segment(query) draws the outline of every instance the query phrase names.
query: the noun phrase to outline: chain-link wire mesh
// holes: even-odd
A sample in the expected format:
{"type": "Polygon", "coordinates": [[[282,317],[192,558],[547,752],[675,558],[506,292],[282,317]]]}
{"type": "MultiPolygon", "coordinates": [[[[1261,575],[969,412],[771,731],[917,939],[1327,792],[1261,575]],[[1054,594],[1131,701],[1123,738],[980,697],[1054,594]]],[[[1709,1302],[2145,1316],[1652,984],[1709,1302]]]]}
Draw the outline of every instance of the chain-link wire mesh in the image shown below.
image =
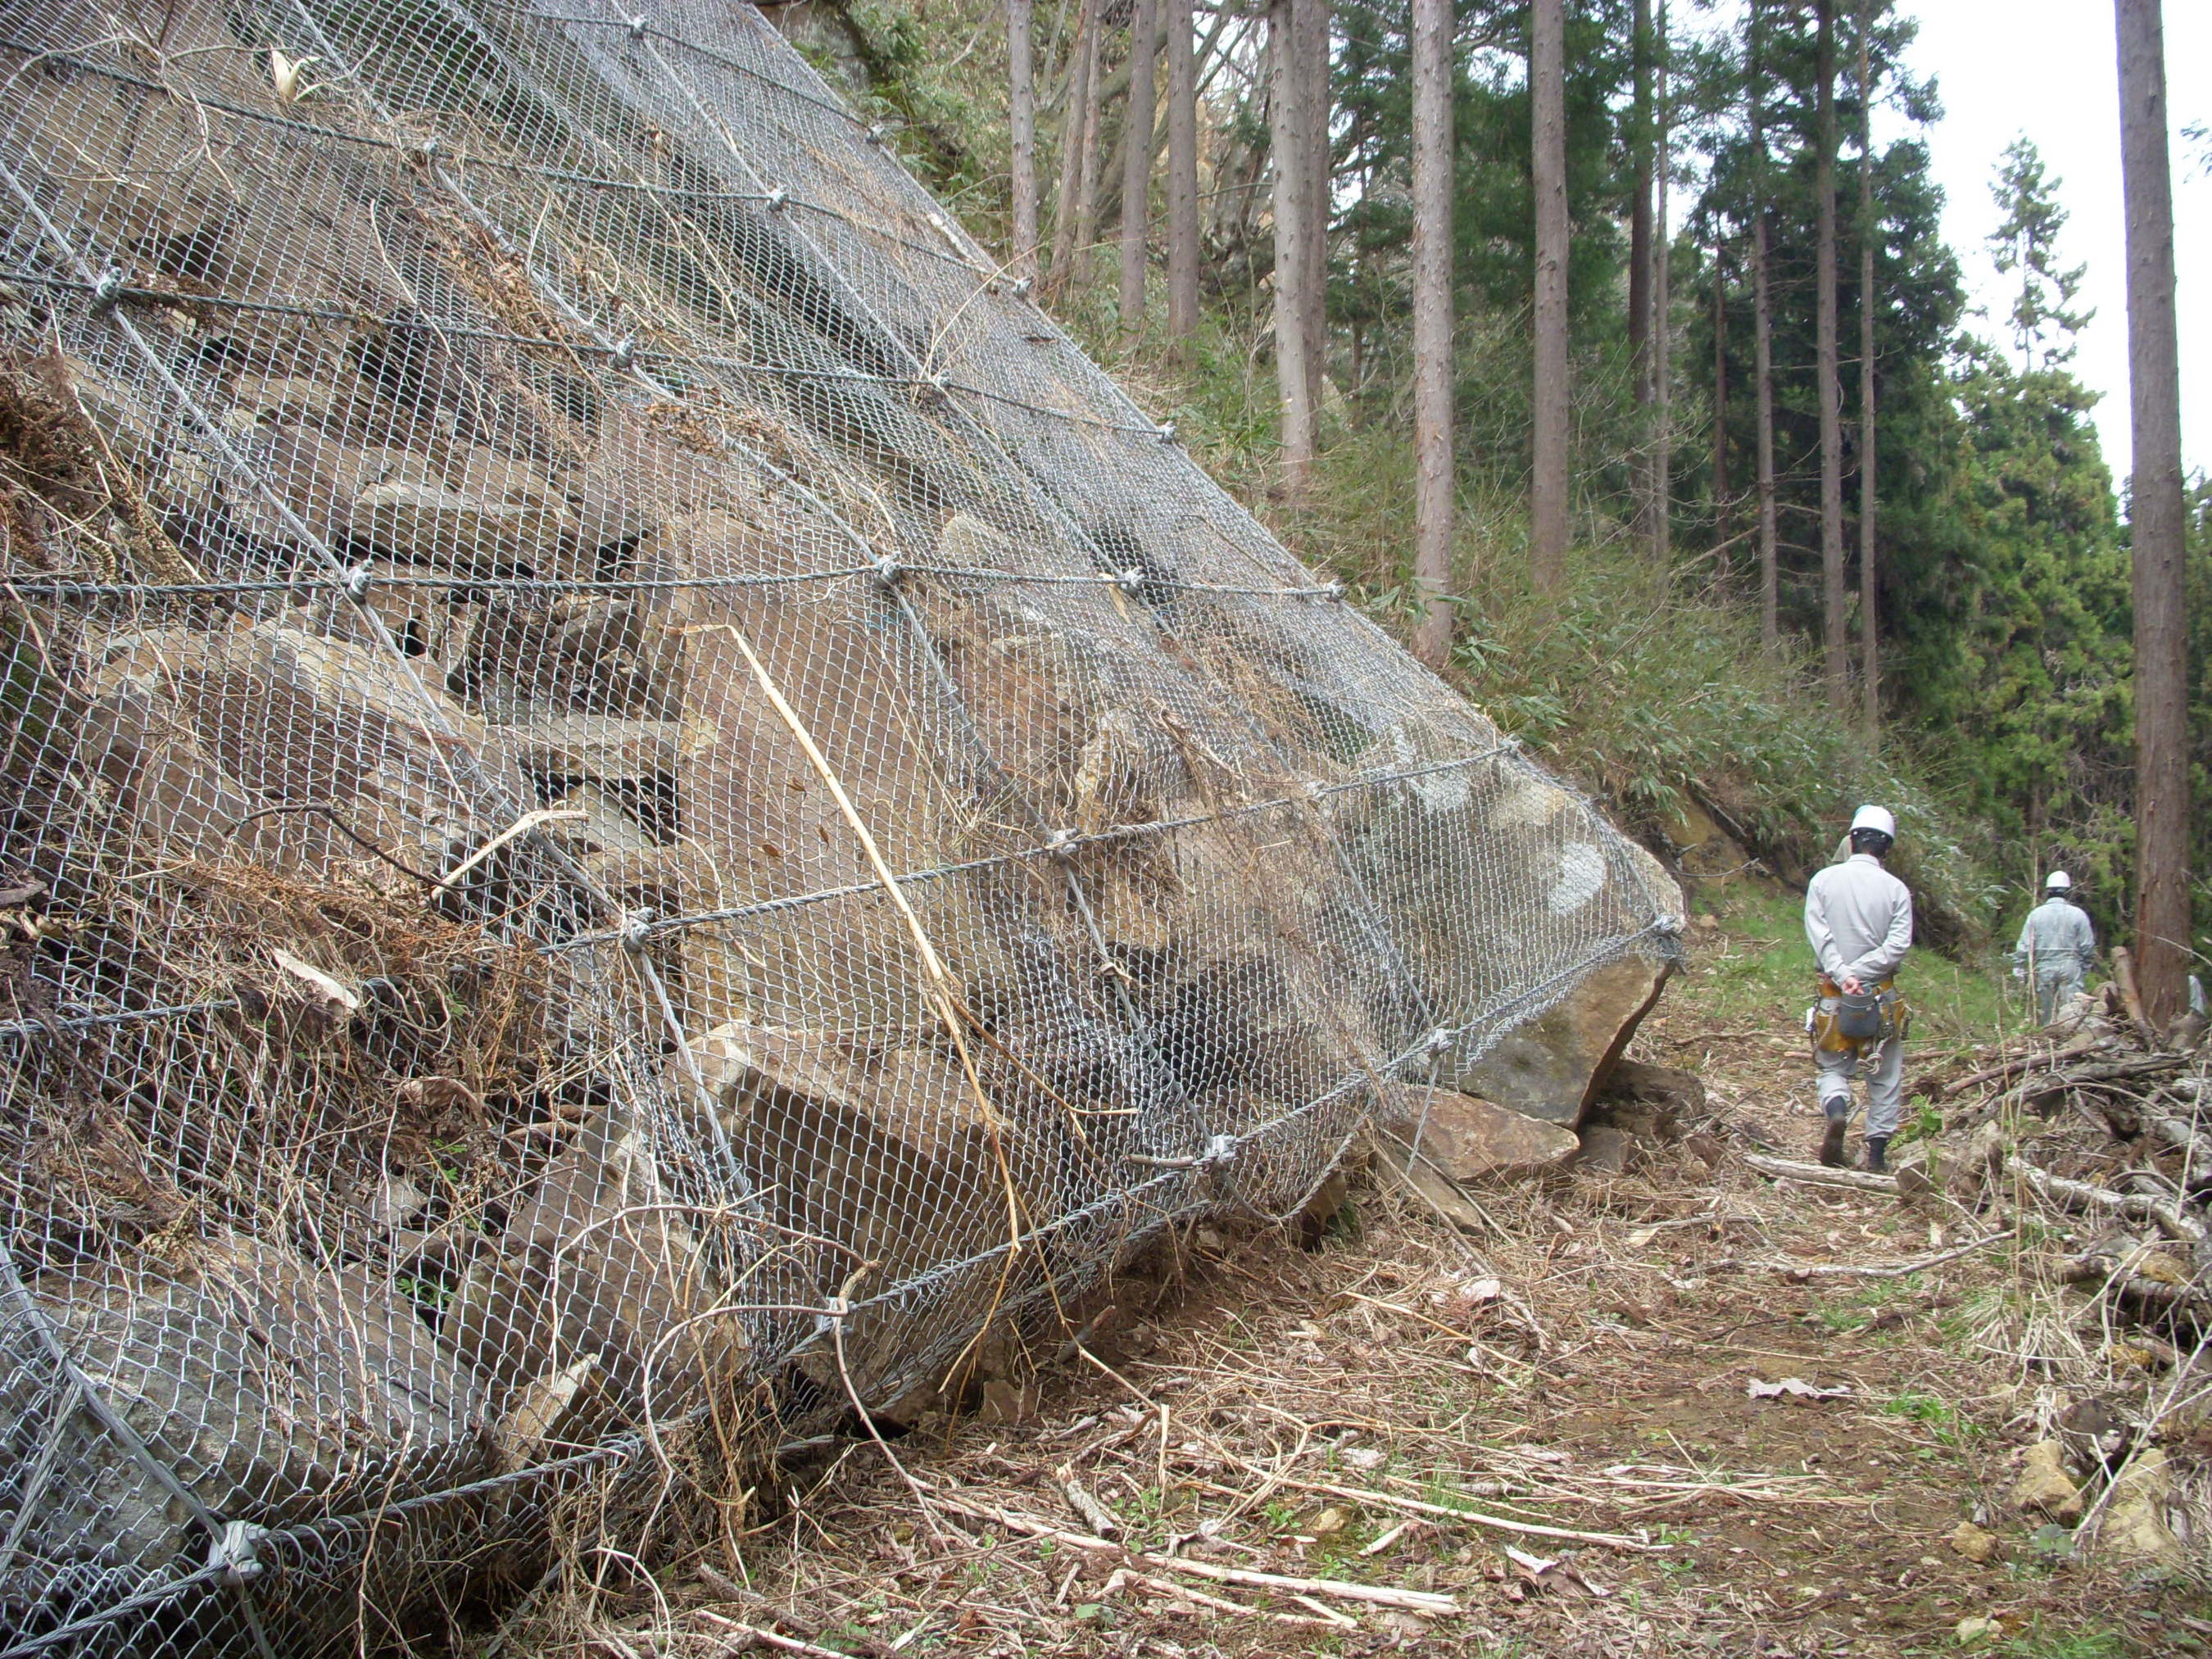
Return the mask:
{"type": "Polygon", "coordinates": [[[423,1588],[497,1571],[578,1474],[665,1462],[678,1438],[791,1435],[945,1379],[986,1332],[1036,1324],[1176,1218],[1295,1211],[1393,1082],[1468,1062],[1607,962],[1670,950],[1680,898],[1649,861],[1285,553],[1066,340],[750,6],[326,0],[42,0],[0,10],[0,1620],[8,1653],[289,1654],[383,1640],[423,1588]]]}

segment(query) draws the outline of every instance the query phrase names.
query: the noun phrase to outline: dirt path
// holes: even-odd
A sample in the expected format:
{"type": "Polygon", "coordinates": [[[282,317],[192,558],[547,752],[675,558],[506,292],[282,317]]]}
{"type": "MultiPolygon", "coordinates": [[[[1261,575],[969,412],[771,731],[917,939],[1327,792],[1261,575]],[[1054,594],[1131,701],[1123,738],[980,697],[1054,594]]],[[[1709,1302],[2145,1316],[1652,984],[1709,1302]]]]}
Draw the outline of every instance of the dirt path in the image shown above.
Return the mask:
{"type": "MultiPolygon", "coordinates": [[[[1907,1211],[1887,1196],[1768,1181],[1736,1155],[1761,1142],[1802,1158],[1817,1123],[1796,1045],[1754,1033],[1717,1040],[1689,1001],[1654,1020],[1639,1043],[1650,1059],[1703,1070],[1727,1153],[1716,1170],[1682,1146],[1650,1147],[1624,1176],[1527,1184],[1480,1194],[1492,1231],[1474,1237],[1368,1186],[1315,1247],[1190,1235],[1182,1278],[1159,1311],[1107,1333],[991,1421],[927,1425],[894,1444],[927,1510],[873,1443],[854,1442],[757,1501],[742,1586],[725,1557],[654,1588],[605,1571],[597,1605],[574,1603],[533,1653],[719,1654],[764,1629],[787,1651],[1158,1656],[1419,1651],[1558,1656],[1930,1654],[1960,1651],[1961,1620],[1997,1620],[1965,1646],[2029,1659],[2212,1651],[2212,1613],[2200,1588],[2096,1568],[2008,1503],[2019,1454],[2076,1395],[2036,1353],[2046,1310],[2023,1300],[2017,1237],[1913,1274],[1870,1279],[1778,1271],[1775,1264],[1882,1266],[1958,1247],[1994,1229],[1957,1206],[1907,1211]],[[1962,1520],[1995,1535],[1988,1559],[1969,1559],[1951,1540],[1962,1520]],[[1789,1378],[1819,1395],[1752,1398],[1750,1385],[1789,1378]],[[1115,1547],[1085,1545],[1105,1513],[1115,1547]],[[1412,1591],[1413,1608],[1358,1598],[1412,1591]],[[1292,1588],[1236,1574],[1319,1582],[1292,1588]]],[[[2201,1486],[2206,1439],[2169,1453],[2201,1486]]]]}

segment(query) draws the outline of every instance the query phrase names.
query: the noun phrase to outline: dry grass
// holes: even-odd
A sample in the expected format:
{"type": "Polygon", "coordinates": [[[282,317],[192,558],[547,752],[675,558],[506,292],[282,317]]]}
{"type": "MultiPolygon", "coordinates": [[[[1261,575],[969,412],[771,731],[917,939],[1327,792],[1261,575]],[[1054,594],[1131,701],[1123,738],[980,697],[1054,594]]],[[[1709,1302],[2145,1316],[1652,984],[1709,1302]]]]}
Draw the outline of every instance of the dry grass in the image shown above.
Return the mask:
{"type": "MultiPolygon", "coordinates": [[[[2020,1216],[2021,1237],[1898,1278],[1808,1277],[1747,1264],[1888,1264],[1977,1239],[2012,1217],[1903,1210],[1888,1195],[1771,1182],[1729,1157],[1716,1173],[1679,1148],[1653,1148],[1627,1176],[1500,1188],[1480,1195],[1494,1232],[1474,1240],[1374,1187],[1362,1189],[1315,1249],[1193,1232],[1161,1310],[1073,1350],[1019,1420],[929,1422],[892,1445],[914,1487],[860,1438],[770,1482],[741,1556],[666,1562],[655,1574],[617,1562],[594,1537],[504,1634],[498,1650],[540,1656],[793,1652],[1212,1655],[1421,1650],[1551,1655],[1928,1653],[1952,1650],[1961,1618],[1997,1615],[1991,1650],[2022,1656],[2197,1651],[2211,1628],[2201,1584],[2153,1579],[2052,1547],[2007,1501],[2018,1455],[2072,1401],[2095,1395],[2127,1413],[2187,1390],[2113,1361],[2088,1298],[2058,1289],[2053,1269],[2064,1243],[2039,1215],[2020,1216]],[[1840,1394],[1820,1400],[1749,1398],[1747,1382],[1793,1377],[1840,1394]],[[1971,1518],[1998,1535],[1997,1556],[1978,1565],[1948,1541],[1971,1518]],[[1378,1590],[1446,1599],[1419,1611],[1365,1599],[1378,1590]]],[[[1721,1139],[1802,1152],[1814,1124],[1795,1048],[1711,1036],[1680,1008],[1645,1032],[1654,1059],[1703,1059],[1721,1139]]],[[[2159,1425],[2202,1548],[2209,1430],[2186,1409],[2159,1425]]]]}

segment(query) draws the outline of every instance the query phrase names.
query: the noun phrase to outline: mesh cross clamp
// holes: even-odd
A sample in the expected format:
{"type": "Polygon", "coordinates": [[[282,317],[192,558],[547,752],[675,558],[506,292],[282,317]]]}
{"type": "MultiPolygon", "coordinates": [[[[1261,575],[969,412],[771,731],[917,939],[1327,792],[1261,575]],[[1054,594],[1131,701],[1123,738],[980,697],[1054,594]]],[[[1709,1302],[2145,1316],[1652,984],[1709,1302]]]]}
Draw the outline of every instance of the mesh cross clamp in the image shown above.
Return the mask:
{"type": "Polygon", "coordinates": [[[210,1540],[207,1566],[215,1571],[222,1583],[234,1588],[240,1588],[264,1576],[267,1565],[257,1557],[258,1541],[269,1535],[268,1529],[248,1522],[234,1520],[224,1522],[210,1540]]]}
{"type": "Polygon", "coordinates": [[[345,569],[341,578],[341,585],[346,598],[358,605],[367,605],[374,574],[368,564],[356,564],[345,569]]]}
{"type": "Polygon", "coordinates": [[[1114,584],[1125,592],[1134,595],[1142,591],[1146,580],[1146,572],[1140,568],[1130,567],[1121,571],[1113,579],[1114,584]]]}
{"type": "Polygon", "coordinates": [[[873,569],[877,580],[886,586],[896,585],[902,568],[892,556],[885,554],[878,556],[874,562],[873,569]]]}
{"type": "Polygon", "coordinates": [[[639,909],[627,914],[623,920],[619,935],[622,948],[634,955],[641,955],[650,944],[655,913],[649,909],[639,909]]]}
{"type": "Polygon", "coordinates": [[[121,297],[125,283],[125,274],[120,266],[111,264],[103,270],[93,284],[91,291],[90,310],[94,316],[104,316],[113,310],[121,297]]]}
{"type": "Polygon", "coordinates": [[[1425,1041],[1425,1052],[1431,1055],[1441,1054],[1451,1049],[1456,1040],[1455,1032],[1449,1028],[1439,1027],[1431,1031],[1425,1041]]]}
{"type": "Polygon", "coordinates": [[[790,197],[787,187],[779,184],[771,187],[767,192],[764,200],[768,210],[772,213],[780,213],[786,206],[790,197]]]}
{"type": "Polygon", "coordinates": [[[614,343],[609,349],[609,357],[611,366],[618,370],[627,371],[635,365],[637,347],[635,337],[625,337],[614,343]]]}
{"type": "Polygon", "coordinates": [[[636,14],[629,18],[627,26],[630,40],[634,42],[641,42],[645,39],[648,27],[648,19],[642,14],[636,14]]]}

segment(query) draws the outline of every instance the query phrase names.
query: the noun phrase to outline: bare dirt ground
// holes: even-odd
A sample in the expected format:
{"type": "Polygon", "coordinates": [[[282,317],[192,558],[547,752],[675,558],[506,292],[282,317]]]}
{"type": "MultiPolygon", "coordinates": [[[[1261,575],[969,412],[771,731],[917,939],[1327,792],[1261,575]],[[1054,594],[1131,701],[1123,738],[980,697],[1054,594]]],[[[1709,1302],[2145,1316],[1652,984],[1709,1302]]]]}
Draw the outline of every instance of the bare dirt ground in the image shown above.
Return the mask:
{"type": "MultiPolygon", "coordinates": [[[[1685,1144],[1650,1146],[1622,1176],[1558,1176],[1477,1194],[1490,1230],[1470,1236],[1401,1194],[1364,1182],[1318,1243],[1187,1236],[1180,1275],[1157,1310],[1098,1337],[983,1419],[927,1425],[884,1447],[863,1438],[754,1497],[743,1547],[647,1575],[611,1554],[580,1555],[556,1601],[511,1627],[514,1652],[643,1656],[732,1653],[1212,1656],[1403,1650],[1539,1656],[2003,1654],[2023,1659],[2212,1652],[2204,1533],[2183,1540],[2196,1565],[2155,1574],[2105,1558],[2009,1501],[2021,1451],[2078,1401],[2202,1388],[2202,1373],[2131,1377],[2043,1265],[2061,1243],[2020,1216],[1768,1179],[1741,1161],[1760,1145],[1805,1158],[1817,1125],[1801,1044],[1763,1029],[1716,1034],[1694,996],[1674,997],[1639,1037],[1639,1053],[1705,1076],[1717,1168],[1685,1144]],[[1951,1259],[1889,1276],[1822,1273],[1824,1267],[1887,1268],[1935,1255],[1951,1259]],[[1751,1385],[1794,1380],[1808,1391],[1753,1398],[1751,1385]]],[[[2203,1515],[2212,1417],[2182,1409],[2158,1426],[2187,1510],[2203,1515]]]]}

